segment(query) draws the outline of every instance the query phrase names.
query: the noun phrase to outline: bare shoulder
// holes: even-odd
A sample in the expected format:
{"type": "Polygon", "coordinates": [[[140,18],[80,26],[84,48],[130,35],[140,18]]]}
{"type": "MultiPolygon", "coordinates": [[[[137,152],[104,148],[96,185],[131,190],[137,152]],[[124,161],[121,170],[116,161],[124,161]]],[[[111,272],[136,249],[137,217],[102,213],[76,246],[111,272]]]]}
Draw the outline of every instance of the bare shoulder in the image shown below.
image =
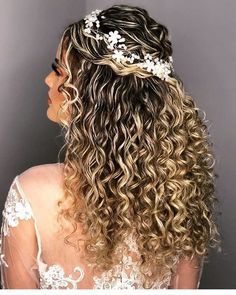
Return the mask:
{"type": "Polygon", "coordinates": [[[60,163],[49,163],[45,164],[42,164],[30,167],[18,175],[20,182],[28,183],[34,183],[38,185],[43,185],[41,184],[47,183],[48,184],[57,182],[62,176],[63,174],[63,170],[64,164],[60,163]]]}
{"type": "Polygon", "coordinates": [[[30,167],[18,175],[18,181],[22,189],[30,200],[41,198],[39,199],[45,198],[49,196],[58,195],[62,193],[63,177],[63,173],[64,163],[49,163],[47,164],[42,164],[30,167]]]}

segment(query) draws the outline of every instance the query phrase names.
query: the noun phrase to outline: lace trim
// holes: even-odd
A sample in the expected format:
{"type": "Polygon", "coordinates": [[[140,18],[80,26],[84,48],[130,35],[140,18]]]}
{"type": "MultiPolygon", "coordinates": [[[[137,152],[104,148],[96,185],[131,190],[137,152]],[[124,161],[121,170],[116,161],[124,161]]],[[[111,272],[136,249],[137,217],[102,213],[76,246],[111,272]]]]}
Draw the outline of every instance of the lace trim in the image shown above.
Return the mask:
{"type": "MultiPolygon", "coordinates": [[[[49,266],[48,270],[44,272],[40,271],[40,289],[59,289],[64,287],[68,287],[68,284],[71,284],[73,289],[77,289],[77,283],[81,281],[84,277],[84,272],[82,268],[78,266],[74,268],[74,272],[78,271],[79,272],[79,276],[77,279],[73,279],[71,274],[67,277],[65,277],[64,269],[59,265],[58,264],[54,264],[54,265],[49,266]]],[[[65,288],[68,289],[70,288],[65,288]]]]}
{"type": "Polygon", "coordinates": [[[119,265],[115,265],[112,269],[105,272],[99,277],[95,276],[94,278],[93,276],[94,284],[94,289],[131,289],[140,288],[142,280],[142,279],[139,274],[139,267],[138,269],[139,262],[137,262],[133,261],[132,257],[125,255],[124,255],[122,260],[119,265]],[[130,274],[127,273],[127,270],[130,270],[130,274]]]}
{"type": "MultiPolygon", "coordinates": [[[[5,203],[4,210],[3,209],[2,214],[1,239],[2,243],[2,235],[7,236],[5,235],[10,235],[9,227],[16,227],[19,223],[20,220],[28,220],[32,218],[34,221],[34,226],[36,234],[39,251],[38,249],[37,260],[38,266],[41,262],[41,243],[40,236],[36,221],[32,208],[21,187],[18,181],[18,175],[16,175],[9,189],[5,203]]],[[[1,265],[8,265],[4,259],[4,254],[1,255],[1,265]]],[[[1,253],[2,253],[2,245],[1,247],[1,253]]]]}
{"type": "MultiPolygon", "coordinates": [[[[108,289],[112,288],[117,289],[122,289],[135,288],[134,283],[138,278],[138,263],[134,263],[131,257],[124,255],[122,260],[119,265],[114,266],[111,270],[104,272],[101,276],[97,277],[98,276],[93,277],[94,285],[94,289],[108,289]],[[131,274],[129,275],[124,271],[130,268],[131,274]]],[[[42,263],[44,264],[40,269],[40,289],[58,289],[62,288],[71,289],[71,284],[73,289],[77,289],[77,283],[84,279],[84,272],[82,268],[78,266],[74,268],[74,272],[79,270],[80,274],[77,279],[73,279],[71,275],[65,277],[64,269],[60,265],[56,264],[52,265],[47,268],[47,263],[42,263]]],[[[126,240],[125,246],[120,246],[115,249],[123,253],[128,245],[129,250],[136,251],[138,254],[137,248],[134,241],[131,235],[126,240]]]]}
{"type": "Polygon", "coordinates": [[[20,198],[20,196],[16,189],[12,186],[16,183],[15,182],[14,180],[9,190],[5,204],[4,209],[2,213],[3,219],[3,232],[4,236],[5,236],[10,234],[9,227],[16,227],[19,223],[20,220],[29,220],[33,216],[31,207],[29,203],[24,198],[20,198]]]}
{"type": "MultiPolygon", "coordinates": [[[[118,251],[122,253],[122,259],[119,264],[115,265],[109,270],[104,272],[99,276],[94,276],[93,279],[94,284],[93,289],[139,289],[143,288],[143,277],[139,270],[140,260],[134,261],[131,256],[127,255],[126,250],[127,252],[131,251],[136,253],[140,255],[137,245],[132,232],[127,238],[124,244],[117,247],[116,252],[118,251]]],[[[82,268],[78,266],[74,268],[74,272],[79,270],[80,274],[76,280],[70,276],[66,277],[63,269],[59,264],[55,264],[48,267],[48,270],[44,271],[40,270],[40,289],[59,289],[60,287],[64,288],[69,289],[69,284],[71,284],[73,289],[77,289],[77,283],[84,278],[84,272],[82,268]]],[[[167,271],[161,281],[158,279],[152,287],[154,289],[167,289],[169,285],[171,277],[171,271],[167,271]]],[[[178,257],[175,257],[174,264],[178,262],[178,257]]],[[[45,264],[45,270],[47,265],[45,264]]]]}

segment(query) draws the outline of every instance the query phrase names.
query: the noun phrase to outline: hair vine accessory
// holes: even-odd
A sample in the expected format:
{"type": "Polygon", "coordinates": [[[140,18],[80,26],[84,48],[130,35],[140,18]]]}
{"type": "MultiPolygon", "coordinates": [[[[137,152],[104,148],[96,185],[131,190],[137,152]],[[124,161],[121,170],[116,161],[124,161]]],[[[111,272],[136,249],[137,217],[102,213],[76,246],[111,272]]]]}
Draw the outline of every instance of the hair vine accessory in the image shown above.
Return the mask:
{"type": "MultiPolygon", "coordinates": [[[[118,62],[127,61],[133,64],[135,60],[139,61],[134,63],[139,67],[142,68],[163,80],[168,80],[169,74],[171,70],[174,71],[173,64],[173,60],[172,56],[169,56],[169,62],[163,60],[158,58],[153,58],[150,53],[145,54],[143,59],[137,54],[131,52],[127,50],[127,46],[125,44],[125,38],[121,36],[117,30],[111,31],[107,34],[99,32],[100,23],[97,17],[103,10],[95,9],[90,14],[86,15],[84,19],[85,23],[85,28],[86,29],[82,30],[90,36],[94,36],[96,40],[103,40],[107,43],[107,48],[113,51],[112,58],[118,62]],[[96,25],[96,30],[97,31],[93,30],[94,22],[96,25]],[[94,32],[95,36],[90,33],[94,32]]],[[[105,16],[101,16],[101,18],[105,19],[105,16]]]]}

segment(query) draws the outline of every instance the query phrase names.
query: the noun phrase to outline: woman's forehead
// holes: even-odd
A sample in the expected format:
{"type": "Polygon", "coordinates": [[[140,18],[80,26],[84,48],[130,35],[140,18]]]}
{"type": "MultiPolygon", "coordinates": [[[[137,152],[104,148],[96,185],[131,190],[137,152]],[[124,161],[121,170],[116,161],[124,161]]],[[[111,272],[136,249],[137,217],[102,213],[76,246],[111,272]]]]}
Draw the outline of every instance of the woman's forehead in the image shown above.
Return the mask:
{"type": "Polygon", "coordinates": [[[56,56],[56,57],[63,66],[65,66],[66,62],[65,64],[65,58],[66,50],[68,43],[69,38],[67,37],[65,37],[65,38],[61,40],[59,45],[57,49],[56,56]]]}
{"type": "Polygon", "coordinates": [[[59,48],[56,53],[56,58],[55,58],[59,65],[65,66],[65,51],[63,50],[62,49],[61,56],[58,54],[60,53],[59,50],[59,48]]]}

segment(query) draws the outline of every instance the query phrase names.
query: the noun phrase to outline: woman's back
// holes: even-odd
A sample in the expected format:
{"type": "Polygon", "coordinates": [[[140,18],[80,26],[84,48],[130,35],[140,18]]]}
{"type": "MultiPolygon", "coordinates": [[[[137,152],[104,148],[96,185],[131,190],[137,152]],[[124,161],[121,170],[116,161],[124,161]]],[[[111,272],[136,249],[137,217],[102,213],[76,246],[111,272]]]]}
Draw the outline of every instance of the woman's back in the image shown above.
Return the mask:
{"type": "Polygon", "coordinates": [[[63,32],[51,71],[44,80],[48,87],[49,103],[47,113],[49,120],[61,124],[65,150],[64,165],[50,164],[36,166],[15,177],[9,192],[3,216],[1,261],[2,265],[2,284],[7,288],[186,288],[197,288],[200,281],[203,258],[209,254],[209,247],[217,245],[218,230],[214,218],[213,210],[216,199],[214,192],[214,157],[212,153],[205,120],[200,117],[199,109],[192,98],[185,90],[182,82],[174,70],[170,37],[167,27],[153,19],[144,8],[126,5],[115,5],[105,10],[94,10],[82,19],[67,26],[63,32]],[[59,217],[61,217],[63,232],[60,226],[59,217]],[[93,266],[100,269],[93,272],[93,266]],[[73,227],[77,228],[73,235],[73,227]]]}
{"type": "MultiPolygon", "coordinates": [[[[72,288],[79,289],[102,288],[141,288],[142,279],[138,270],[138,265],[140,256],[135,242],[135,236],[134,232],[130,232],[129,238],[116,249],[123,255],[119,263],[109,270],[98,273],[93,272],[93,267],[88,265],[84,255],[83,241],[78,245],[79,251],[74,247],[65,244],[64,237],[72,231],[71,225],[65,220],[63,224],[65,230],[60,233],[60,226],[57,220],[57,203],[63,192],[62,186],[63,182],[62,173],[63,164],[59,165],[56,163],[35,166],[16,176],[12,183],[7,197],[3,214],[3,220],[1,230],[2,239],[1,252],[1,282],[3,288],[25,288],[26,284],[29,288],[53,288],[57,289],[72,288]],[[11,249],[18,249],[15,252],[11,249]]],[[[168,288],[171,276],[167,270],[165,279],[155,283],[154,288],[168,288]]],[[[81,225],[78,226],[75,237],[87,238],[82,233],[81,225]]]]}

